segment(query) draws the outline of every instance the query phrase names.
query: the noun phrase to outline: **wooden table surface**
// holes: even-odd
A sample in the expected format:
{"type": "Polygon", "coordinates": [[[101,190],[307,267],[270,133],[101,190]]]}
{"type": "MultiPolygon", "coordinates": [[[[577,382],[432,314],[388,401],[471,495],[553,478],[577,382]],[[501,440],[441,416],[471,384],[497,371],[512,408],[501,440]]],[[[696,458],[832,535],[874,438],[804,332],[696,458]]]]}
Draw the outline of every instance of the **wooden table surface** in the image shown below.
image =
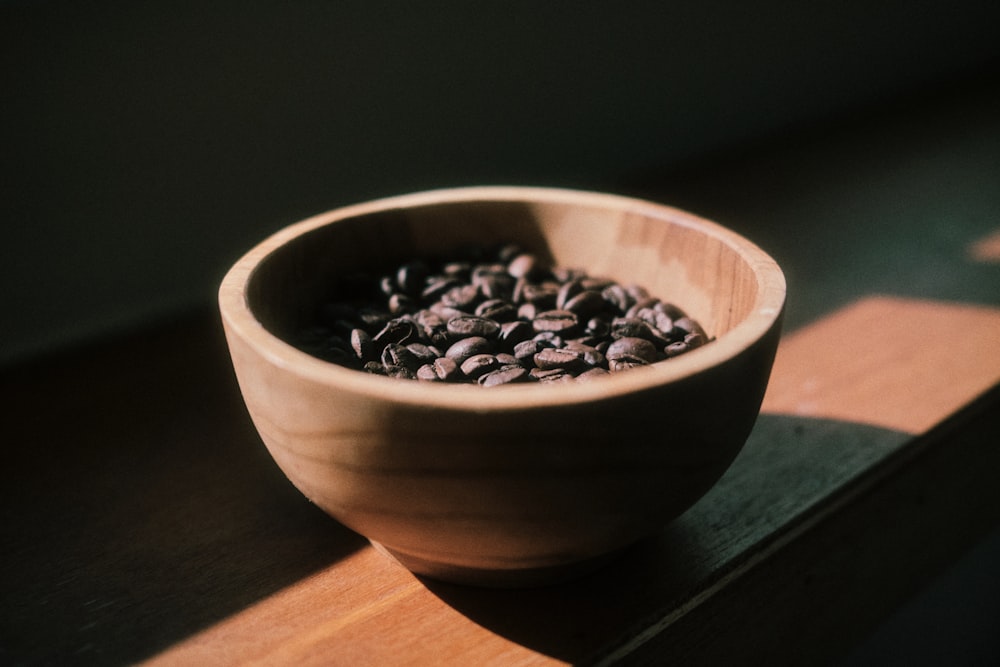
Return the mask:
{"type": "Polygon", "coordinates": [[[760,418],[743,452],[718,485],[684,516],[601,570],[573,583],[532,590],[481,590],[417,579],[302,499],[270,461],[243,408],[214,312],[204,312],[0,373],[6,455],[0,482],[0,663],[5,664],[462,664],[498,665],[651,663],[722,664],[800,664],[837,659],[918,588],[1000,523],[1000,293],[1000,98],[979,88],[847,123],[791,143],[769,144],[684,171],[637,176],[615,190],[658,199],[713,218],[754,238],[784,266],[789,281],[788,322],[760,418]]]}

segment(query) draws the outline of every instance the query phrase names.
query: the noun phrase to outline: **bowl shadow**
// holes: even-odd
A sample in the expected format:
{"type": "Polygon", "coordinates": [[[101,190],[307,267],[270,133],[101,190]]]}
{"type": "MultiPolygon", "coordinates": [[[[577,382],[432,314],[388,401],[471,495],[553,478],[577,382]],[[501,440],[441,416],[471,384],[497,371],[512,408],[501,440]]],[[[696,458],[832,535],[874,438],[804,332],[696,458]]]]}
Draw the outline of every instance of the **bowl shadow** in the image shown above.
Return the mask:
{"type": "Polygon", "coordinates": [[[688,511],[657,534],[623,551],[597,570],[572,581],[538,588],[506,589],[477,588],[420,578],[428,590],[448,605],[485,629],[539,653],[574,664],[590,664],[660,619],[676,614],[703,593],[714,588],[751,556],[836,494],[837,490],[913,436],[869,425],[833,420],[762,414],[741,454],[716,486],[688,511]]]}

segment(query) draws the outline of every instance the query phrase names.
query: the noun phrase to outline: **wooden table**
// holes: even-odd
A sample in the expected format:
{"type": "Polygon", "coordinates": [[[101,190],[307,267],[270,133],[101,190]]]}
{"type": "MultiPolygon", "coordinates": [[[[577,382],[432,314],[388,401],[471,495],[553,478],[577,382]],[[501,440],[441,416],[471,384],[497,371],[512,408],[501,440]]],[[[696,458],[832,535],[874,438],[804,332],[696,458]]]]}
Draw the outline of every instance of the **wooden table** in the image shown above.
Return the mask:
{"type": "Polygon", "coordinates": [[[1000,104],[996,95],[978,89],[843,125],[784,145],[768,145],[678,173],[656,173],[608,187],[673,203],[716,219],[756,239],[784,265],[790,285],[788,321],[761,417],[742,454],[717,486],[684,516],[597,573],[570,584],[531,590],[483,590],[418,580],[303,500],[270,461],[242,406],[214,312],[209,311],[5,371],[0,378],[6,453],[0,486],[3,550],[0,560],[0,663],[25,664],[375,664],[525,665],[559,663],[799,664],[837,659],[910,594],[1000,523],[1000,184],[1000,104]]]}

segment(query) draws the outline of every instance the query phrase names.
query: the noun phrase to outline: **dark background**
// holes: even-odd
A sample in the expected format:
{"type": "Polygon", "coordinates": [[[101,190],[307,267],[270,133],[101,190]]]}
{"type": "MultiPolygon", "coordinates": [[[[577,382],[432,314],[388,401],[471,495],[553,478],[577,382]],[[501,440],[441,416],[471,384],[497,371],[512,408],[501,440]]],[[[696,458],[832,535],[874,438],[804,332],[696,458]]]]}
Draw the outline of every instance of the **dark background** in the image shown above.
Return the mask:
{"type": "MultiPolygon", "coordinates": [[[[288,2],[62,2],[0,1],[0,215],[5,231],[0,253],[0,367],[16,365],[98,338],[210,307],[223,272],[248,248],[285,224],[343,204],[425,188],[486,183],[549,185],[611,190],[650,189],[649,174],[682,174],[708,159],[818,131],[839,119],[894,109],[1000,72],[1000,4],[992,0],[899,0],[576,3],[562,2],[435,3],[302,1],[288,2]]],[[[997,656],[988,625],[996,616],[996,534],[851,656],[854,664],[882,664],[889,658],[945,658],[997,656]]]]}
{"type": "Polygon", "coordinates": [[[225,269],[249,247],[282,225],[342,204],[419,189],[483,183],[530,184],[619,190],[638,172],[675,166],[752,141],[780,136],[966,76],[996,64],[998,13],[994,0],[903,0],[574,3],[566,2],[436,3],[300,1],[70,2],[0,1],[0,214],[5,232],[0,254],[0,366],[117,329],[132,327],[210,301],[225,269]]]}

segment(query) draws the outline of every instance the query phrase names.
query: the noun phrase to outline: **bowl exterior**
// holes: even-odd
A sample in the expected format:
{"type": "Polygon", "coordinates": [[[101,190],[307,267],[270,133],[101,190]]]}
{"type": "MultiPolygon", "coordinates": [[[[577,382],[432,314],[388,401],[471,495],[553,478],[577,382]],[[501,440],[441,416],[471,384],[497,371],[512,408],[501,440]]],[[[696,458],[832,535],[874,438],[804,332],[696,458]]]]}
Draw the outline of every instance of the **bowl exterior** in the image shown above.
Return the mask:
{"type": "Polygon", "coordinates": [[[584,570],[657,530],[691,506],[720,478],[744,444],[758,414],[779,339],[784,299],[784,279],[775,262],[752,244],[718,225],[664,206],[606,195],[530,188],[472,188],[405,196],[333,211],[284,229],[254,249],[231,269],[220,288],[220,308],[234,367],[250,416],[276,463],[304,496],[419,574],[464,583],[507,585],[546,583],[584,570]],[[669,361],[571,386],[443,387],[373,376],[322,362],[282,341],[280,331],[312,304],[331,273],[378,260],[389,237],[398,253],[414,252],[410,242],[506,239],[514,224],[520,241],[553,251],[552,257],[645,285],[680,290],[679,304],[695,303],[696,318],[718,327],[718,340],[669,361]]]}
{"type": "MultiPolygon", "coordinates": [[[[337,520],[384,548],[417,574],[466,583],[506,585],[550,581],[615,552],[652,533],[693,504],[717,481],[743,446],[759,410],[779,336],[780,318],[765,336],[737,356],[706,371],[641,392],[583,404],[481,411],[379,401],[306,376],[269,358],[227,326],[227,335],[239,384],[255,426],[277,464],[303,494],[337,520]]],[[[557,387],[536,387],[540,391],[559,391],[557,387]]]]}

